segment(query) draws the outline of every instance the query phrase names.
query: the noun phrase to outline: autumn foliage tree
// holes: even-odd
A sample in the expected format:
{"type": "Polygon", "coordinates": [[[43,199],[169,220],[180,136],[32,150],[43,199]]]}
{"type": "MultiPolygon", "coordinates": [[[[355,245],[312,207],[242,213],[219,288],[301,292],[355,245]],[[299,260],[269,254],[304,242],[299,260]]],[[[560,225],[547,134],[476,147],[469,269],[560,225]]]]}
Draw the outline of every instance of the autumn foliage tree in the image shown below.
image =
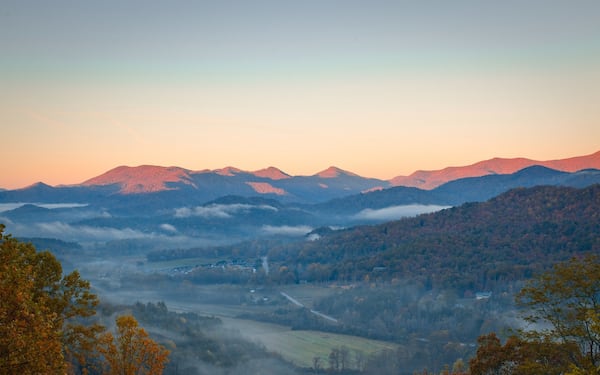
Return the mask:
{"type": "Polygon", "coordinates": [[[555,375],[565,374],[570,368],[570,364],[568,352],[573,349],[573,345],[548,341],[529,341],[516,336],[509,337],[503,346],[495,333],[479,336],[477,354],[470,362],[470,374],[476,375],[534,374],[555,375]]]}
{"type": "Polygon", "coordinates": [[[558,264],[551,270],[531,280],[517,295],[517,303],[526,310],[525,320],[533,325],[529,329],[521,331],[519,336],[510,337],[503,346],[499,338],[493,333],[479,337],[477,355],[470,361],[470,371],[473,375],[490,374],[600,374],[600,262],[597,256],[590,255],[580,259],[574,258],[567,262],[558,264]]]}
{"type": "Polygon", "coordinates": [[[59,290],[58,282],[54,276],[61,268],[46,254],[36,253],[32,246],[20,243],[9,236],[2,236],[3,228],[0,224],[0,373],[38,374],[45,373],[63,373],[66,369],[61,339],[62,317],[52,296],[59,290]]]}
{"type": "MultiPolygon", "coordinates": [[[[94,315],[98,300],[97,296],[90,291],[90,284],[75,271],[63,276],[61,263],[49,251],[37,252],[33,245],[21,242],[9,235],[4,235],[4,225],[0,224],[0,374],[88,374],[97,372],[103,362],[113,359],[104,349],[110,334],[99,335],[104,331],[104,327],[86,320],[94,315]]],[[[128,339],[133,357],[121,357],[135,359],[136,369],[150,369],[135,374],[159,374],[163,367],[168,353],[149,338],[143,329],[139,328],[135,320],[123,318],[117,322],[119,338],[128,339]]],[[[119,345],[119,353],[125,353],[125,345],[119,345]]]]}
{"type": "Polygon", "coordinates": [[[0,223],[0,369],[7,372],[32,373],[63,373],[71,368],[67,365],[67,358],[85,357],[84,351],[89,349],[82,343],[92,340],[99,327],[95,325],[85,327],[76,320],[91,316],[98,301],[96,296],[90,292],[89,282],[81,279],[77,270],[63,277],[61,263],[49,251],[39,252],[30,244],[23,243],[3,233],[5,227],[0,223]]]}
{"type": "Polygon", "coordinates": [[[600,373],[600,259],[596,256],[590,255],[580,259],[574,258],[567,262],[556,265],[551,272],[546,273],[532,280],[517,296],[517,302],[530,312],[525,316],[526,321],[535,324],[547,324],[547,328],[535,329],[524,332],[525,337],[535,340],[549,340],[574,346],[577,350],[568,350],[573,368],[600,373]]]}
{"type": "Polygon", "coordinates": [[[129,315],[121,316],[116,319],[116,336],[109,332],[102,335],[99,348],[100,352],[104,358],[104,373],[111,375],[155,375],[162,374],[164,367],[168,360],[169,351],[162,346],[153,341],[145,330],[139,326],[135,318],[129,315]]]}

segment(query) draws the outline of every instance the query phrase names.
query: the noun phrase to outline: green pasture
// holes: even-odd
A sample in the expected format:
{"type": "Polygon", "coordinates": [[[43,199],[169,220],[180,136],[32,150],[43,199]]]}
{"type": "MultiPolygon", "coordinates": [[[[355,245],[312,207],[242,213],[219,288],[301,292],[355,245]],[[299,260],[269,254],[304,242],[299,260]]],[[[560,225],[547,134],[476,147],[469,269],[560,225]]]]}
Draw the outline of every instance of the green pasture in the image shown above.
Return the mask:
{"type": "Polygon", "coordinates": [[[261,343],[270,351],[278,353],[285,359],[300,367],[312,367],[314,357],[321,357],[320,364],[323,369],[328,367],[328,357],[332,350],[344,346],[349,350],[350,368],[355,368],[356,353],[361,353],[364,359],[374,353],[385,350],[396,350],[399,345],[383,341],[373,340],[352,336],[315,331],[293,330],[279,325],[238,319],[223,319],[226,326],[236,329],[245,337],[253,341],[261,343]]]}

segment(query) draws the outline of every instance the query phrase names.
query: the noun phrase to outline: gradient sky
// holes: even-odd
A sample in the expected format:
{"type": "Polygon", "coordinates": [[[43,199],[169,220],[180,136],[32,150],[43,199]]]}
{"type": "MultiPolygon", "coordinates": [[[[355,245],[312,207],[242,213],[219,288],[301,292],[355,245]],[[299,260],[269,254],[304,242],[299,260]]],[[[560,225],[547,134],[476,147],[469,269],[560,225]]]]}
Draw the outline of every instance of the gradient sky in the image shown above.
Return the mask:
{"type": "Polygon", "coordinates": [[[274,165],[294,175],[309,175],[333,165],[362,175],[387,179],[422,169],[438,169],[452,165],[464,165],[494,157],[523,157],[545,160],[584,155],[600,150],[600,1],[405,1],[301,0],[241,1],[0,0],[0,188],[18,188],[41,180],[52,185],[79,183],[119,165],[175,165],[194,170],[232,165],[250,171],[274,165]]]}

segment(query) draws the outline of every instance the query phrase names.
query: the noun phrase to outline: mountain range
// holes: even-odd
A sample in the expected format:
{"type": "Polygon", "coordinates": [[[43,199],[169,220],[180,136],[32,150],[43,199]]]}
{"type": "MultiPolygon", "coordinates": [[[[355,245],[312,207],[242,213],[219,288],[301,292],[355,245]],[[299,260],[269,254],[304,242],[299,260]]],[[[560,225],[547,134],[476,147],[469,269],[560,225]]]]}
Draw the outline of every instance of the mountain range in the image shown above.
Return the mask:
{"type": "Polygon", "coordinates": [[[81,186],[97,186],[118,185],[120,194],[145,193],[190,188],[200,190],[211,184],[222,184],[225,189],[234,189],[244,193],[272,194],[282,196],[289,195],[301,198],[302,194],[298,194],[297,187],[307,184],[316,184],[321,188],[326,197],[328,188],[340,188],[350,191],[388,186],[388,182],[375,179],[367,179],[333,166],[311,176],[292,176],[274,167],[270,167],[255,171],[246,171],[233,167],[227,167],[215,170],[192,171],[177,167],[166,167],[144,165],[136,167],[120,166],[82,183],[81,186]],[[236,182],[238,186],[232,187],[236,182]]]}
{"type": "MultiPolygon", "coordinates": [[[[146,165],[133,167],[125,166],[117,167],[77,185],[54,187],[64,192],[68,191],[71,198],[77,197],[84,191],[105,194],[129,195],[173,191],[187,192],[187,196],[195,195],[194,201],[207,201],[227,195],[240,195],[244,196],[263,195],[272,196],[284,201],[314,203],[359,193],[370,192],[398,186],[411,187],[427,190],[432,190],[448,182],[471,177],[511,174],[528,167],[537,165],[564,172],[574,172],[586,169],[600,169],[600,151],[589,155],[549,161],[539,161],[522,158],[496,158],[461,167],[450,167],[433,171],[417,171],[408,176],[398,176],[388,180],[366,178],[333,166],[310,176],[292,176],[275,167],[270,167],[255,171],[246,171],[233,167],[226,167],[221,169],[194,171],[178,167],[166,167],[146,165]]],[[[4,201],[11,196],[35,196],[37,191],[42,196],[53,188],[42,183],[38,183],[23,189],[1,191],[0,201],[4,201]]]]}
{"type": "MultiPolygon", "coordinates": [[[[270,167],[255,171],[246,171],[233,167],[227,167],[215,170],[192,171],[177,167],[142,166],[136,167],[121,166],[86,181],[82,185],[88,186],[118,184],[120,188],[120,192],[126,194],[132,193],[153,192],[176,188],[172,184],[181,183],[198,188],[194,183],[200,176],[213,174],[229,177],[243,176],[250,179],[255,178],[263,180],[278,181],[277,185],[286,185],[282,180],[301,178],[305,179],[320,180],[334,179],[342,177],[359,178],[358,175],[333,166],[311,176],[292,176],[275,167],[270,167]]],[[[429,190],[437,187],[447,182],[468,177],[477,177],[495,174],[510,174],[534,165],[544,166],[548,168],[566,172],[574,172],[584,169],[600,169],[600,150],[598,152],[588,155],[555,160],[541,161],[524,158],[495,158],[478,162],[467,166],[447,167],[443,169],[430,171],[419,170],[408,176],[398,176],[388,180],[367,179],[372,182],[365,185],[372,189],[377,189],[394,186],[416,187],[429,190]]],[[[285,189],[274,186],[268,182],[262,181],[246,181],[258,193],[283,195],[287,193],[285,189]]],[[[326,181],[320,181],[321,187],[326,188],[326,181]]],[[[350,184],[345,189],[353,190],[356,188],[350,184]]]]}
{"type": "MultiPolygon", "coordinates": [[[[340,227],[379,223],[439,210],[469,202],[483,202],[513,188],[544,185],[567,186],[580,188],[600,183],[600,153],[553,163],[566,169],[586,168],[573,172],[561,171],[538,165],[529,166],[512,173],[503,174],[490,172],[482,176],[455,179],[431,189],[394,185],[389,181],[361,177],[333,166],[312,176],[292,176],[274,167],[251,172],[231,167],[216,170],[192,171],[177,167],[142,166],[136,167],[119,167],[77,185],[55,187],[40,183],[21,189],[0,191],[0,223],[5,223],[14,235],[56,238],[68,241],[94,241],[139,239],[187,241],[191,239],[230,241],[273,235],[304,235],[315,228],[327,226],[340,227]]],[[[494,159],[494,166],[508,170],[523,163],[525,159],[494,159]]],[[[466,174],[482,169],[463,167],[466,174]]],[[[441,172],[434,175],[440,180],[441,172]]]]}

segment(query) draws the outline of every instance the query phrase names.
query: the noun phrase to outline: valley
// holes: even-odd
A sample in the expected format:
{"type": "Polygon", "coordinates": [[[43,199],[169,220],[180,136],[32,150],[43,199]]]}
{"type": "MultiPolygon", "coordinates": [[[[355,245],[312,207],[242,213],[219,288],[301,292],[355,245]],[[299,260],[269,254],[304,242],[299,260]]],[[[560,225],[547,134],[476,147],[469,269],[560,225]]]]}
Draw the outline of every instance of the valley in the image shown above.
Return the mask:
{"type": "Polygon", "coordinates": [[[283,1],[7,0],[0,5],[0,374],[126,375],[600,375],[600,1],[283,1]]]}
{"type": "MultiPolygon", "coordinates": [[[[124,288],[114,289],[96,289],[102,299],[117,304],[127,304],[133,300],[143,303],[164,301],[171,312],[193,312],[201,315],[217,317],[222,321],[224,329],[238,332],[241,337],[264,346],[269,351],[277,354],[297,366],[311,369],[316,357],[325,368],[328,361],[328,357],[332,350],[344,347],[351,351],[353,356],[362,356],[365,360],[375,352],[387,350],[395,351],[399,347],[396,343],[322,331],[294,329],[287,325],[263,322],[238,317],[250,313],[259,313],[287,306],[277,293],[277,289],[250,290],[246,287],[233,287],[229,285],[209,285],[207,286],[196,286],[187,290],[184,296],[173,295],[159,290],[149,290],[141,292],[137,289],[128,291],[124,288]]],[[[290,285],[285,287],[286,290],[299,295],[304,304],[310,304],[313,299],[332,294],[332,289],[324,287],[290,285]]],[[[349,368],[357,369],[356,364],[352,363],[349,368]]]]}
{"type": "MultiPolygon", "coordinates": [[[[52,188],[38,185],[20,191],[0,191],[0,220],[12,234],[40,249],[48,249],[60,260],[65,271],[78,270],[102,300],[102,316],[133,309],[146,319],[146,326],[153,335],[181,347],[167,373],[176,373],[180,365],[201,374],[207,369],[234,373],[251,357],[258,374],[263,360],[287,369],[281,373],[348,371],[367,374],[399,370],[406,375],[425,368],[437,372],[458,361],[466,362],[476,354],[477,338],[489,332],[506,332],[526,326],[521,312],[514,302],[515,295],[531,277],[573,257],[600,253],[598,212],[600,208],[600,171],[591,168],[570,173],[535,166],[505,175],[491,175],[454,180],[430,190],[407,187],[392,187],[354,194],[349,190],[329,200],[312,199],[311,184],[323,190],[321,179],[329,179],[329,186],[343,186],[361,177],[334,169],[300,182],[303,199],[296,201],[272,195],[267,190],[246,195],[226,195],[206,201],[186,186],[172,185],[175,175],[158,173],[151,186],[171,186],[151,192],[122,191],[117,185],[93,186],[94,179],[85,186],[52,188]],[[195,321],[204,322],[193,347],[157,318],[167,310],[174,322],[195,321]],[[214,348],[192,360],[189,353],[206,345],[214,348]]],[[[241,178],[242,170],[220,170],[215,195],[226,177],[241,178]]],[[[275,184],[293,177],[272,171],[259,175],[275,184]]]]}

